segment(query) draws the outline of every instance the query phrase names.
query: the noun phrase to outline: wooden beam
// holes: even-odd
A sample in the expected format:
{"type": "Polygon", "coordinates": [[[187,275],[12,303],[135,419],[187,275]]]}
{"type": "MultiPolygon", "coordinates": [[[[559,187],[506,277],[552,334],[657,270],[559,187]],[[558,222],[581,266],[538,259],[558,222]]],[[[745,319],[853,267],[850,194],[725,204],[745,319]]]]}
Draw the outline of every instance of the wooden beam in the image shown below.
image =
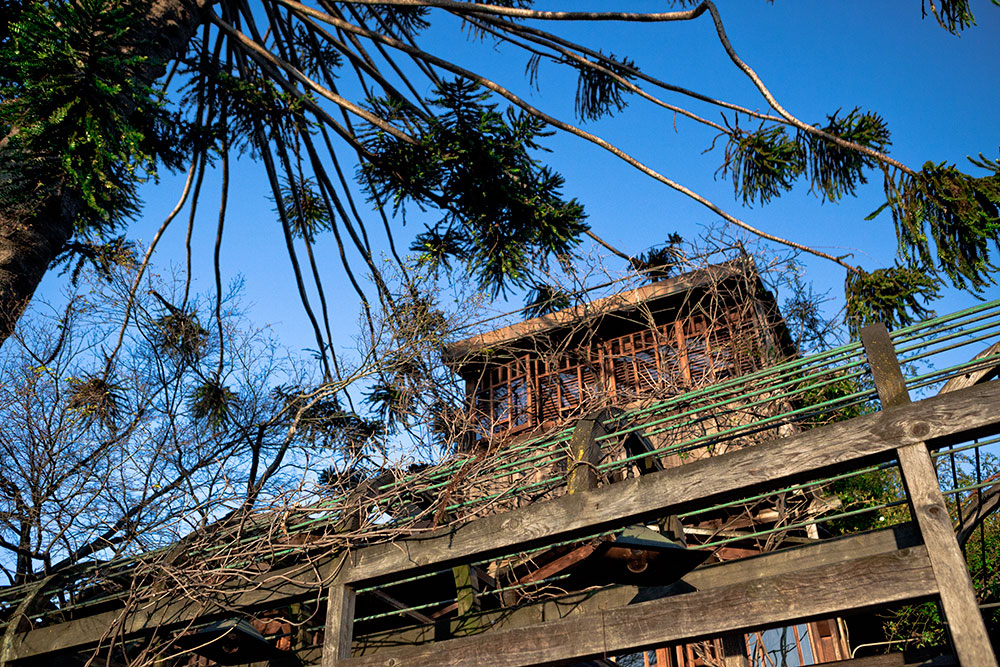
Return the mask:
{"type": "Polygon", "coordinates": [[[986,349],[977,354],[971,361],[984,360],[961,375],[949,379],[941,389],[939,393],[947,393],[971,386],[995,377],[1000,366],[1000,360],[988,360],[988,358],[1000,356],[1000,342],[996,342],[986,349]]]}
{"type": "Polygon", "coordinates": [[[917,651],[913,652],[896,652],[883,655],[870,656],[824,663],[825,667],[951,667],[959,665],[954,656],[945,654],[936,655],[925,651],[917,651]]]}
{"type": "MultiPolygon", "coordinates": [[[[681,582],[662,587],[646,587],[624,586],[578,593],[513,608],[483,612],[480,617],[482,627],[495,631],[528,626],[671,596],[693,591],[751,583],[766,577],[775,577],[813,567],[835,564],[850,559],[888,554],[921,544],[916,528],[910,524],[902,524],[891,528],[818,542],[811,545],[762,554],[736,561],[701,567],[687,574],[681,582]]],[[[429,625],[373,633],[355,637],[353,655],[368,655],[400,646],[426,643],[435,640],[435,628],[429,625]]]]}
{"type": "MultiPolygon", "coordinates": [[[[940,593],[949,631],[958,656],[962,664],[988,667],[997,665],[964,558],[955,535],[929,450],[925,442],[915,442],[899,447],[897,451],[903,480],[907,490],[912,513],[916,520],[927,548],[940,593]]],[[[910,398],[886,325],[878,324],[863,328],[861,335],[882,404],[890,408],[910,404],[910,398]]]]}
{"type": "Polygon", "coordinates": [[[267,609],[279,607],[292,601],[318,597],[326,579],[339,569],[344,558],[341,553],[317,559],[307,559],[295,565],[260,575],[252,582],[241,581],[221,587],[222,591],[209,600],[174,599],[164,592],[156,599],[130,610],[118,609],[75,619],[21,633],[12,642],[12,660],[71,650],[79,650],[96,646],[107,634],[109,628],[120,627],[120,636],[136,636],[160,630],[168,631],[186,626],[195,619],[210,621],[234,616],[234,609],[267,609]]]}
{"type": "Polygon", "coordinates": [[[606,486],[587,493],[574,494],[448,528],[427,535],[359,549],[352,553],[346,579],[359,585],[446,568],[470,559],[482,559],[599,531],[728,498],[736,498],[740,492],[770,488],[807,473],[830,472],[889,457],[897,447],[980,429],[1000,430],[1000,383],[989,383],[945,395],[932,397],[916,403],[812,430],[606,486]]]}
{"type": "Polygon", "coordinates": [[[742,632],[738,633],[724,635],[721,639],[722,657],[722,663],[724,667],[750,667],[747,650],[746,637],[742,632]]]}
{"type": "Polygon", "coordinates": [[[418,622],[432,624],[435,619],[419,611],[411,609],[409,605],[401,601],[379,589],[375,589],[368,592],[373,596],[377,598],[391,607],[418,622]]]}
{"type": "Polygon", "coordinates": [[[671,642],[687,641],[756,628],[785,625],[841,611],[864,609],[899,601],[924,598],[937,592],[926,549],[921,546],[886,554],[857,558],[739,583],[525,627],[489,633],[345,660],[341,667],[400,667],[488,665],[492,667],[523,667],[599,657],[640,650],[671,642]]]}

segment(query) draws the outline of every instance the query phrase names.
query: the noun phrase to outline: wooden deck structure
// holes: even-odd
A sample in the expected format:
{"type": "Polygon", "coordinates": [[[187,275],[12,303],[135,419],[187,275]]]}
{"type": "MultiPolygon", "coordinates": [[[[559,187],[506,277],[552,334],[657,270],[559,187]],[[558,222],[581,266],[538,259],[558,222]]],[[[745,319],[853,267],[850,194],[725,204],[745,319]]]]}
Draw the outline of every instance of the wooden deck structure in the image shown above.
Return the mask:
{"type": "MultiPolygon", "coordinates": [[[[216,595],[196,602],[159,595],[144,605],[109,610],[4,636],[2,660],[11,665],[56,665],[59,658],[95,649],[113,630],[122,641],[161,636],[242,613],[280,608],[312,598],[325,606],[325,628],[320,646],[305,646],[272,664],[316,664],[326,667],[469,665],[513,667],[598,661],[620,654],[715,638],[726,667],[748,665],[743,633],[917,601],[940,600],[958,665],[989,667],[997,663],[931,458],[936,449],[1000,433],[1000,381],[989,381],[995,361],[956,377],[943,393],[911,403],[890,336],[882,325],[863,332],[864,352],[883,408],[877,412],[597,487],[595,478],[571,473],[588,467],[598,435],[592,420],[581,420],[574,431],[569,466],[572,493],[416,536],[336,552],[304,555],[299,562],[258,575],[252,584],[219,585],[216,595]],[[476,610],[456,597],[462,615],[407,629],[391,629],[373,638],[355,634],[357,591],[443,570],[543,547],[799,484],[892,459],[899,462],[913,521],[890,528],[829,539],[697,569],[667,587],[615,586],[507,608],[476,610]]],[[[901,654],[848,661],[857,665],[903,665],[906,659],[901,654]]],[[[21,611],[29,613],[30,595],[21,611]]]]}

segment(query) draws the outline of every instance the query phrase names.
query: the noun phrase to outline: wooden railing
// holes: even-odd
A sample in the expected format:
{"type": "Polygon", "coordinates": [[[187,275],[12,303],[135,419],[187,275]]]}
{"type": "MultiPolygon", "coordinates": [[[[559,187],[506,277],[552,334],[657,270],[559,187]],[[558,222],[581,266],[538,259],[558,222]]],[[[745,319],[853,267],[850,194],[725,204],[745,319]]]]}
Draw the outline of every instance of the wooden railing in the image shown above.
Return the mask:
{"type": "Polygon", "coordinates": [[[466,665],[527,666],[612,655],[667,643],[708,637],[935,596],[941,597],[953,643],[962,665],[997,665],[936,477],[929,449],[976,434],[1000,431],[1000,385],[992,383],[911,403],[885,326],[866,328],[862,337],[883,406],[883,411],[660,472],[478,520],[430,537],[368,547],[352,553],[332,584],[322,667],[466,665]],[[898,529],[845,538],[696,571],[684,578],[692,592],[634,604],[618,604],[563,619],[351,658],[354,588],[587,534],[729,498],[795,479],[825,475],[894,456],[898,457],[916,523],[911,533],[898,529]]]}

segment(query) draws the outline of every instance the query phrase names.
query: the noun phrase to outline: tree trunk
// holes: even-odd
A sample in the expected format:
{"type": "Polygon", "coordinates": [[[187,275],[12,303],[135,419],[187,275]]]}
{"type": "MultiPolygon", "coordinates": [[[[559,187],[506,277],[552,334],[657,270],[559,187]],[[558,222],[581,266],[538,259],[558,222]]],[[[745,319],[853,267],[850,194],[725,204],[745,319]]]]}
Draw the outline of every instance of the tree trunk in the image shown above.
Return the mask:
{"type": "MultiPolygon", "coordinates": [[[[49,266],[73,235],[75,220],[83,205],[78,192],[58,191],[36,202],[28,210],[5,203],[0,211],[0,347],[10,335],[49,266]]],[[[153,0],[133,32],[142,54],[149,57],[149,65],[139,73],[151,84],[163,75],[170,60],[181,55],[201,21],[201,10],[211,4],[210,0],[153,0]]],[[[0,141],[1,151],[7,141],[0,141]]]]}

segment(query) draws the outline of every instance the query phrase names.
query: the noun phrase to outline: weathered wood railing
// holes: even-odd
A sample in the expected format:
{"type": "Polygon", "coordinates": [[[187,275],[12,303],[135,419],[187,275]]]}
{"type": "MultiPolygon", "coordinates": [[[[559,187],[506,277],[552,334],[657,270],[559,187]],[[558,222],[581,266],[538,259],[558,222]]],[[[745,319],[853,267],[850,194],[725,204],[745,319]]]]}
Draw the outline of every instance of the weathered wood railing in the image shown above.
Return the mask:
{"type": "MultiPolygon", "coordinates": [[[[883,404],[882,411],[647,475],[572,494],[417,537],[331,555],[267,574],[252,591],[244,585],[204,606],[163,601],[130,613],[115,629],[124,635],[183,627],[195,619],[219,618],[237,609],[276,607],[312,593],[330,580],[326,639],[322,667],[378,665],[539,665],[638,650],[670,642],[687,641],[940,595],[959,660],[966,665],[996,665],[931,463],[929,450],[980,435],[1000,433],[1000,382],[990,382],[910,403],[885,328],[865,331],[866,348],[883,404]],[[837,539],[697,570],[654,599],[636,602],[634,588],[611,589],[589,596],[585,603],[539,602],[515,611],[486,612],[481,619],[491,630],[478,635],[351,657],[355,589],[591,534],[707,504],[731,500],[792,482],[826,476],[898,456],[916,520],[912,525],[837,539]]],[[[95,645],[124,612],[109,611],[15,636],[10,657],[16,660],[95,645]]]]}
{"type": "Polygon", "coordinates": [[[911,403],[886,328],[873,326],[865,331],[864,343],[884,408],[881,412],[634,479],[479,520],[430,537],[374,546],[353,552],[332,586],[322,667],[384,665],[494,665],[508,667],[545,664],[638,650],[665,643],[706,637],[940,595],[955,648],[962,665],[997,665],[934,471],[928,449],[1000,426],[1000,386],[994,383],[911,403]],[[619,604],[569,618],[352,658],[353,588],[579,536],[686,509],[696,503],[717,502],[794,479],[836,472],[893,456],[898,456],[919,535],[902,538],[899,530],[858,536],[696,571],[684,579],[694,592],[630,605],[619,604]]]}

